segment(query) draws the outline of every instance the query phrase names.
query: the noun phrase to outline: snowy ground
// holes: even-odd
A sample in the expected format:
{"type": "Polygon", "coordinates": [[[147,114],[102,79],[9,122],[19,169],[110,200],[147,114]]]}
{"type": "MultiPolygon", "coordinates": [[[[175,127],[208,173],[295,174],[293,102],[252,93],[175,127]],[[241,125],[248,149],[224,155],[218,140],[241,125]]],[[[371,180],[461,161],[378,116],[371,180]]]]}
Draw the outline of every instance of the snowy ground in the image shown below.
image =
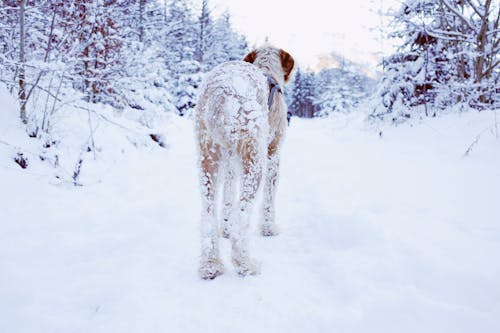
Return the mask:
{"type": "Polygon", "coordinates": [[[293,119],[283,151],[282,174],[277,203],[277,218],[282,234],[275,238],[261,238],[254,229],[252,236],[252,253],[263,263],[261,276],[243,278],[236,276],[230,264],[227,240],[222,243],[227,273],[213,281],[202,281],[197,277],[199,196],[192,124],[188,119],[178,118],[167,128],[169,149],[155,147],[131,149],[123,160],[107,170],[99,181],[78,188],[64,183],[56,184],[45,175],[6,166],[6,156],[0,156],[0,332],[107,332],[423,332],[500,332],[500,141],[489,131],[484,132],[468,157],[461,157],[478,133],[493,122],[492,112],[444,116],[439,119],[430,119],[417,126],[385,127],[380,138],[377,130],[367,128],[356,117],[315,120],[293,119]]]}

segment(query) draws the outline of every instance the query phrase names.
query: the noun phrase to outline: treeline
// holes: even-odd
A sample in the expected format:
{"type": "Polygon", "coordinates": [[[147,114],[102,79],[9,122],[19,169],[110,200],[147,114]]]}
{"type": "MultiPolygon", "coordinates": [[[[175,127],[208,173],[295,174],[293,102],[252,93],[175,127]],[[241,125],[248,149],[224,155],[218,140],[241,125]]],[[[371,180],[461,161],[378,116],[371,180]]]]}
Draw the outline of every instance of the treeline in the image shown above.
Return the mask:
{"type": "Polygon", "coordinates": [[[294,116],[309,118],[316,117],[323,117],[335,112],[347,113],[352,111],[374,91],[376,80],[365,73],[367,70],[360,65],[350,61],[333,52],[326,57],[330,64],[321,70],[317,71],[297,69],[295,73],[294,79],[288,92],[289,109],[294,116]]]}
{"type": "Polygon", "coordinates": [[[415,115],[435,116],[437,112],[458,105],[471,107],[479,110],[500,107],[499,55],[500,43],[499,32],[500,8],[499,3],[491,0],[404,0],[397,11],[392,13],[392,31],[390,36],[398,40],[401,45],[397,52],[383,60],[384,73],[378,94],[380,100],[373,113],[374,117],[383,118],[387,116],[395,120],[399,118],[409,118],[415,115]]]}
{"type": "MultiPolygon", "coordinates": [[[[144,111],[152,107],[183,114],[194,106],[196,90],[204,73],[223,61],[241,59],[249,51],[245,37],[233,31],[228,13],[215,18],[210,11],[208,0],[51,0],[4,0],[0,5],[0,79],[20,101],[20,118],[32,128],[35,135],[49,131],[52,117],[59,107],[76,100],[91,103],[107,103],[117,110],[129,107],[144,111]]],[[[500,107],[499,4],[491,0],[404,0],[398,10],[391,14],[390,35],[401,45],[395,53],[385,58],[382,63],[383,73],[374,95],[373,117],[397,119],[421,114],[431,116],[442,110],[458,104],[478,109],[500,107]]],[[[335,65],[317,72],[298,68],[287,93],[291,113],[301,117],[323,116],[330,113],[351,111],[374,91],[374,80],[365,75],[363,68],[335,54],[330,54],[335,65]]]]}
{"type": "Polygon", "coordinates": [[[329,56],[334,60],[335,66],[318,72],[297,70],[294,84],[289,93],[289,103],[293,114],[302,117],[314,117],[336,112],[347,112],[352,110],[363,101],[369,101],[363,107],[372,109],[371,118],[397,120],[420,116],[435,116],[440,112],[457,106],[480,110],[500,108],[500,61],[499,57],[500,43],[500,4],[491,0],[404,0],[397,9],[389,13],[390,24],[383,29],[390,31],[388,37],[399,46],[394,53],[384,58],[380,64],[381,73],[377,83],[365,75],[363,68],[333,53],[329,56]]]}
{"type": "Polygon", "coordinates": [[[248,50],[246,39],[232,29],[228,13],[216,18],[211,14],[208,0],[167,0],[162,2],[154,0],[5,0],[0,4],[0,81],[19,97],[21,119],[32,127],[35,134],[50,130],[50,118],[60,105],[73,98],[92,103],[107,103],[118,109],[128,107],[144,109],[147,103],[154,103],[181,114],[194,105],[195,92],[201,78],[201,73],[224,61],[242,58],[248,50]]]}

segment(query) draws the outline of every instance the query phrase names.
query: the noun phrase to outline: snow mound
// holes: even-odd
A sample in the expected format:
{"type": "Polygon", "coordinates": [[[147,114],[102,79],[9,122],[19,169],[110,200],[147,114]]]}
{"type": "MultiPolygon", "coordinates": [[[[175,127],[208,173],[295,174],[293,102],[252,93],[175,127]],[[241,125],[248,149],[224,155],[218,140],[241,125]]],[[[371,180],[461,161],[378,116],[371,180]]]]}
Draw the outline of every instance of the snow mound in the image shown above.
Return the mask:
{"type": "MultiPolygon", "coordinates": [[[[44,177],[48,182],[81,185],[99,182],[105,173],[111,172],[114,166],[121,161],[127,153],[138,149],[155,150],[169,147],[167,131],[175,115],[155,110],[138,110],[130,108],[117,112],[109,105],[75,102],[58,109],[51,117],[50,131],[45,131],[22,124],[19,118],[19,106],[4,86],[0,86],[0,102],[4,107],[0,116],[0,164],[5,168],[21,171],[34,176],[44,177]],[[20,164],[19,159],[25,160],[20,164]]],[[[81,96],[75,94],[75,101],[81,100],[81,96]]]]}

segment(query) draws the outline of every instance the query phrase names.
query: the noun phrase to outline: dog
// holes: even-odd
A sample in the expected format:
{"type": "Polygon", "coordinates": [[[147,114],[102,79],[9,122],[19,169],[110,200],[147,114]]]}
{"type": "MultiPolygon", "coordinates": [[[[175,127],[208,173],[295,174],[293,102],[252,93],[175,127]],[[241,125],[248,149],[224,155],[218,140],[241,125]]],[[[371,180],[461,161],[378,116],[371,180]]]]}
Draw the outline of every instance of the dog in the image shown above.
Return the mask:
{"type": "Polygon", "coordinates": [[[213,279],[224,272],[224,267],[220,259],[219,248],[219,234],[230,239],[232,250],[232,262],[238,274],[242,276],[259,274],[259,264],[250,257],[248,246],[248,232],[251,214],[262,179],[264,179],[264,188],[262,214],[260,231],[263,236],[272,236],[278,233],[274,220],[275,214],[274,202],[278,178],[279,152],[287,124],[287,108],[282,88],[290,79],[295,63],[291,55],[286,51],[270,46],[264,46],[251,52],[241,61],[230,61],[217,66],[207,74],[201,86],[194,120],[199,151],[200,181],[202,196],[200,277],[204,279],[213,279]],[[223,199],[221,229],[217,216],[218,192],[222,192],[223,199]],[[218,191],[219,185],[223,186],[222,191],[218,191]]]}

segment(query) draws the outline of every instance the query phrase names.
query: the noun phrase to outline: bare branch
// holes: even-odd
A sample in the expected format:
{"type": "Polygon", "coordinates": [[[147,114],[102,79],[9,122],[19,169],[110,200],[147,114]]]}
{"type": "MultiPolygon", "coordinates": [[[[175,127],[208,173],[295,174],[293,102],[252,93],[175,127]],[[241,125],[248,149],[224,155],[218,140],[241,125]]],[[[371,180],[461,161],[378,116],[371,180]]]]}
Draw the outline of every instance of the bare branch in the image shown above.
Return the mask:
{"type": "Polygon", "coordinates": [[[494,69],[500,64],[500,60],[497,61],[493,64],[485,71],[484,76],[489,77],[494,69]]]}
{"type": "Polygon", "coordinates": [[[484,19],[484,16],[487,14],[485,13],[481,13],[477,7],[472,3],[473,2],[469,0],[465,0],[471,7],[478,16],[480,16],[481,19],[484,19]]]}
{"type": "Polygon", "coordinates": [[[446,36],[457,37],[457,38],[460,37],[464,39],[457,39],[457,41],[465,41],[471,37],[469,35],[458,32],[453,31],[433,30],[428,30],[429,35],[430,35],[437,38],[443,38],[446,34],[446,36]]]}
{"type": "Polygon", "coordinates": [[[43,91],[53,98],[57,100],[57,101],[61,101],[61,99],[60,99],[55,95],[48,90],[40,86],[37,86],[37,88],[43,91]]]}
{"type": "Polygon", "coordinates": [[[467,19],[467,18],[462,15],[458,10],[451,5],[449,4],[447,0],[441,0],[439,1],[443,4],[459,18],[472,30],[476,32],[477,32],[477,28],[472,25],[471,24],[467,19]]]}
{"type": "Polygon", "coordinates": [[[491,130],[495,128],[499,125],[498,122],[495,122],[494,124],[484,129],[480,132],[477,135],[473,141],[466,150],[462,156],[462,157],[466,157],[469,156],[472,151],[474,146],[478,143],[481,137],[486,131],[491,130]]]}

